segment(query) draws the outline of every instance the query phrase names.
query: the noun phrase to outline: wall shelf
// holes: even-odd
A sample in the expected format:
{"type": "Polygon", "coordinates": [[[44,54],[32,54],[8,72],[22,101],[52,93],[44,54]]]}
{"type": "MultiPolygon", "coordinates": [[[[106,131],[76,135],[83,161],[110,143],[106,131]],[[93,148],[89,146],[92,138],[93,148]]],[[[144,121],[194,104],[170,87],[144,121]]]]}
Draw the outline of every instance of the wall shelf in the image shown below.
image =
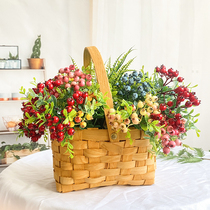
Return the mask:
{"type": "Polygon", "coordinates": [[[22,71],[26,72],[24,71],[45,71],[45,69],[33,69],[23,68],[21,69],[0,69],[0,72],[4,71],[8,71],[6,72],[10,71],[14,71],[18,72],[22,71]]]}
{"type": "Polygon", "coordinates": [[[18,131],[12,131],[4,130],[0,130],[0,135],[11,135],[18,134],[18,131]]]}

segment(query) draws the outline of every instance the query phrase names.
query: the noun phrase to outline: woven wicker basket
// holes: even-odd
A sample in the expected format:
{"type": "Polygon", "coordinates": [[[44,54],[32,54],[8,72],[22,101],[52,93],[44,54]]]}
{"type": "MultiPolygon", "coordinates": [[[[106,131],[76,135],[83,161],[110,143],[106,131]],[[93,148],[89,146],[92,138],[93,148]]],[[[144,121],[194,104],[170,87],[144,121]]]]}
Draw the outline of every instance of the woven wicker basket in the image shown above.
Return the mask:
{"type": "MultiPolygon", "coordinates": [[[[150,185],[154,183],[156,164],[156,157],[151,155],[152,154],[147,151],[152,148],[148,139],[144,139],[144,132],[137,129],[131,130],[131,137],[134,143],[130,145],[130,140],[125,138],[125,134],[121,133],[114,133],[108,124],[107,129],[97,129],[97,128],[82,130],[77,130],[74,135],[72,142],[74,154],[74,158],[71,159],[66,151],[66,147],[62,147],[60,143],[54,140],[52,143],[54,176],[56,183],[56,188],[58,192],[67,192],[103,186],[114,185],[150,185]]],[[[99,52],[96,47],[87,47],[84,51],[84,65],[88,66],[92,58],[95,67],[97,79],[100,85],[100,91],[103,93],[108,92],[108,97],[110,98],[106,103],[111,107],[113,107],[113,102],[105,69],[104,66],[103,61],[99,52]]],[[[107,116],[105,121],[108,122],[107,116]]],[[[105,114],[106,116],[107,110],[106,109],[105,114]]]]}

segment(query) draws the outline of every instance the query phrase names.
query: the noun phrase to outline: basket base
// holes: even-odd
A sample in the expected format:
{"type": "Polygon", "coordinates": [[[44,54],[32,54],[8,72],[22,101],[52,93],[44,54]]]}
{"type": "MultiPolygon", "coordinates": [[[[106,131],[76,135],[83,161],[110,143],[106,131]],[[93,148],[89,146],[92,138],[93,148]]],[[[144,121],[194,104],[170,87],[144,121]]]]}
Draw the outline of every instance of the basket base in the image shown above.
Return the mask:
{"type": "Polygon", "coordinates": [[[88,130],[76,131],[73,139],[71,142],[73,146],[74,156],[72,160],[66,151],[67,147],[61,147],[61,144],[56,141],[52,141],[54,176],[56,183],[56,188],[58,192],[68,192],[97,187],[116,185],[150,185],[154,184],[156,164],[156,157],[149,152],[152,148],[149,139],[144,139],[144,133],[136,129],[130,131],[134,143],[130,146],[130,142],[124,135],[120,136],[120,141],[115,143],[108,142],[108,134],[106,137],[107,130],[88,130]]]}

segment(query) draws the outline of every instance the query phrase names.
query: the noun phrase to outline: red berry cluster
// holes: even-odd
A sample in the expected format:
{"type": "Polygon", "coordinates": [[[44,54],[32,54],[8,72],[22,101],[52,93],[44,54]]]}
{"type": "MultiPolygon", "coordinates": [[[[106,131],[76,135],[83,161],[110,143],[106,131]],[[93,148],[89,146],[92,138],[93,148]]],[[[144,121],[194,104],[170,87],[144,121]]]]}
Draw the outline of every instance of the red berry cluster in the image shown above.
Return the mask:
{"type": "MultiPolygon", "coordinates": [[[[181,85],[176,88],[176,89],[172,90],[176,93],[175,94],[170,91],[160,93],[163,94],[174,95],[174,97],[176,100],[176,107],[178,107],[181,103],[185,101],[184,107],[188,108],[192,106],[192,105],[196,106],[200,105],[201,101],[202,100],[198,100],[198,98],[194,95],[197,93],[193,92],[189,92],[189,90],[186,86],[181,85]],[[184,100],[188,100],[186,101],[184,100]]],[[[178,83],[179,82],[183,82],[184,78],[182,77],[178,77],[179,73],[176,69],[176,71],[171,68],[167,70],[166,71],[166,67],[163,65],[159,66],[161,67],[156,67],[156,72],[160,74],[161,77],[165,77],[165,81],[163,85],[163,86],[167,86],[170,82],[172,82],[174,78],[177,78],[178,83]]],[[[163,111],[167,108],[164,103],[160,107],[161,111],[163,111]]],[[[167,104],[170,108],[171,107],[174,105],[172,101],[168,101],[167,104]]]]}
{"type": "Polygon", "coordinates": [[[170,78],[178,77],[179,73],[180,72],[176,70],[176,71],[171,68],[167,70],[166,71],[166,67],[163,65],[159,66],[161,67],[156,67],[156,72],[160,74],[161,77],[165,76],[167,79],[170,78]]]}
{"type": "MultiPolygon", "coordinates": [[[[48,98],[53,94],[57,99],[64,88],[72,88],[74,91],[71,97],[67,98],[62,104],[62,109],[56,111],[54,110],[52,115],[49,113],[45,113],[46,109],[44,105],[36,106],[36,104],[40,97],[36,97],[31,100],[31,102],[22,102],[23,107],[21,109],[23,113],[23,118],[19,125],[19,129],[23,130],[26,137],[31,138],[31,141],[36,142],[43,135],[46,128],[49,128],[51,135],[51,139],[53,140],[57,139],[59,142],[63,140],[66,132],[70,136],[74,135],[74,123],[81,123],[81,117],[76,115],[72,126],[70,123],[64,124],[65,117],[64,114],[64,108],[69,114],[73,109],[79,112],[79,106],[84,104],[85,100],[88,96],[88,93],[83,91],[79,91],[80,87],[83,87],[86,82],[87,87],[92,85],[92,76],[88,74],[86,75],[81,71],[79,69],[75,69],[74,65],[70,65],[69,67],[59,70],[60,74],[55,76],[53,79],[48,80],[43,83],[38,83],[36,88],[33,88],[34,93],[38,94],[41,93],[43,97],[47,96],[48,98]],[[33,123],[25,124],[25,121],[31,117],[35,117],[33,123]],[[44,116],[44,121],[40,119],[40,115],[44,116]],[[74,75],[74,77],[71,76],[74,75]]],[[[50,102],[48,105],[51,106],[50,102]]]]}
{"type": "Polygon", "coordinates": [[[186,100],[188,100],[185,103],[185,107],[188,108],[192,106],[192,105],[197,106],[201,104],[201,100],[198,100],[197,96],[194,95],[197,93],[193,92],[189,92],[189,89],[188,88],[183,86],[181,86],[177,87],[174,91],[177,95],[177,99],[176,106],[180,105],[180,104],[186,100]]]}
{"type": "MultiPolygon", "coordinates": [[[[180,140],[177,138],[179,138],[181,133],[185,133],[186,131],[185,124],[185,120],[180,113],[175,113],[175,109],[179,107],[182,108],[187,108],[200,105],[201,101],[195,96],[195,92],[190,92],[188,88],[185,86],[181,85],[172,90],[161,91],[160,90],[159,95],[163,98],[164,102],[159,105],[159,108],[161,112],[162,113],[156,116],[152,116],[154,120],[159,120],[161,126],[164,125],[162,132],[164,128],[166,133],[162,138],[161,136],[163,148],[164,146],[163,152],[167,154],[168,153],[170,152],[170,147],[175,147],[176,145],[180,145],[180,140]],[[177,137],[176,141],[169,141],[172,136],[177,136],[177,137]],[[166,103],[167,98],[173,98],[173,100],[168,100],[166,103]],[[168,137],[167,141],[165,141],[165,137],[168,137]],[[182,102],[185,105],[181,105],[182,102]],[[159,115],[161,116],[159,119],[159,115]],[[169,97],[166,96],[171,96],[169,97]]],[[[166,71],[166,66],[162,65],[160,67],[156,67],[156,71],[161,77],[166,79],[165,80],[163,86],[167,86],[172,82],[177,80],[179,82],[183,82],[184,78],[182,77],[178,77],[179,73],[176,69],[176,71],[171,68],[167,70],[166,71]]]]}

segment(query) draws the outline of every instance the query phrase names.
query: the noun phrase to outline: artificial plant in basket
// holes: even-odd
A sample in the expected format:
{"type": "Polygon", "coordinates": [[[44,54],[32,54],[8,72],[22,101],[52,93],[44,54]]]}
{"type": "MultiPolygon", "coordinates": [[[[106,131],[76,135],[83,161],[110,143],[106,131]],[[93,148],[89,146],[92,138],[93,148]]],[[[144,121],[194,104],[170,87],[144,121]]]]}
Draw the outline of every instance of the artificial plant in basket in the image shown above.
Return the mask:
{"type": "MultiPolygon", "coordinates": [[[[110,109],[108,113],[109,123],[113,131],[126,133],[126,137],[132,142],[130,131],[131,126],[145,131],[153,147],[152,152],[159,153],[162,149],[165,154],[169,153],[171,148],[181,145],[181,139],[183,139],[189,129],[196,129],[197,134],[199,131],[194,125],[197,115],[193,116],[191,111],[187,110],[192,106],[198,106],[200,102],[192,91],[190,87],[183,84],[183,78],[178,76],[179,72],[172,69],[166,70],[166,66],[157,67],[152,77],[141,68],[141,71],[129,70],[129,67],[133,60],[125,61],[132,48],[128,52],[118,57],[112,67],[109,60],[107,67],[107,73],[112,92],[114,104],[114,108],[110,109]]],[[[72,58],[73,65],[60,69],[58,75],[42,83],[32,82],[35,86],[26,93],[25,89],[21,87],[21,93],[25,95],[27,102],[23,102],[23,117],[22,121],[19,125],[19,136],[25,135],[35,142],[43,135],[47,138],[48,135],[47,130],[49,128],[51,140],[62,142],[62,146],[67,145],[68,152],[73,156],[71,141],[76,129],[82,129],[94,127],[103,128],[107,128],[104,112],[104,108],[108,108],[106,104],[107,97],[101,93],[97,82],[93,65],[79,70],[72,58]]]]}
{"type": "Polygon", "coordinates": [[[51,140],[57,140],[58,142],[62,142],[62,146],[67,145],[67,149],[73,158],[71,141],[76,128],[83,129],[90,127],[102,127],[104,123],[103,109],[108,108],[106,104],[107,99],[99,90],[98,83],[92,82],[95,78],[89,72],[91,72],[90,67],[82,71],[74,65],[70,65],[69,67],[61,68],[55,77],[37,85],[35,77],[32,83],[35,87],[31,89],[27,92],[22,86],[20,92],[20,93],[24,94],[27,101],[22,103],[23,118],[19,125],[19,137],[24,135],[30,138],[34,142],[38,141],[43,135],[45,140],[48,138],[48,130],[49,128],[51,140]]]}
{"type": "Polygon", "coordinates": [[[148,72],[144,72],[144,65],[140,71],[127,69],[134,59],[131,59],[125,63],[126,58],[132,50],[131,48],[127,53],[120,55],[112,66],[110,59],[107,65],[107,72],[111,87],[115,106],[115,109],[111,109],[109,117],[113,130],[120,130],[123,132],[127,132],[127,136],[130,137],[129,131],[129,127],[133,127],[144,130],[147,135],[149,136],[150,142],[153,146],[153,152],[159,154],[162,150],[164,154],[170,154],[170,158],[180,157],[179,161],[184,162],[196,162],[201,161],[204,154],[201,148],[193,148],[181,142],[187,135],[187,131],[194,129],[198,137],[200,130],[194,125],[198,120],[197,118],[200,114],[194,114],[194,110],[192,108],[200,105],[201,101],[197,98],[196,94],[193,90],[197,85],[191,87],[191,84],[187,85],[184,84],[184,78],[180,76],[178,71],[171,68],[167,69],[164,65],[155,68],[153,75],[150,77],[148,72]],[[181,145],[195,151],[194,156],[185,149],[180,152],[178,156],[173,154],[170,149],[181,145]]]}

